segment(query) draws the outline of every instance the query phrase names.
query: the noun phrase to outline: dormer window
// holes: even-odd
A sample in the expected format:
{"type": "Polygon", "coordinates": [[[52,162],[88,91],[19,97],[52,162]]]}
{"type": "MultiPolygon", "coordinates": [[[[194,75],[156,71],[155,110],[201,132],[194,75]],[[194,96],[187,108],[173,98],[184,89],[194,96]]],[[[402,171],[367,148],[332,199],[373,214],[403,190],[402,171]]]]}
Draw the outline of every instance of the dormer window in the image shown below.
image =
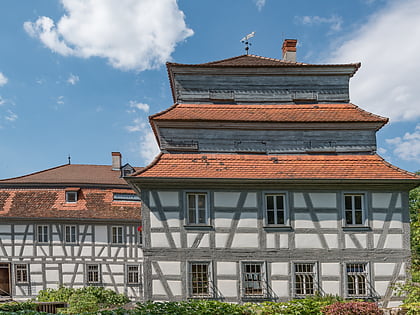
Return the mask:
{"type": "Polygon", "coordinates": [[[69,203],[76,203],[78,199],[78,192],[76,191],[66,191],[66,202],[69,203]]]}
{"type": "Polygon", "coordinates": [[[135,172],[135,170],[131,165],[127,163],[126,165],[125,163],[125,165],[121,167],[120,172],[121,170],[121,177],[125,177],[129,176],[135,172]]]}

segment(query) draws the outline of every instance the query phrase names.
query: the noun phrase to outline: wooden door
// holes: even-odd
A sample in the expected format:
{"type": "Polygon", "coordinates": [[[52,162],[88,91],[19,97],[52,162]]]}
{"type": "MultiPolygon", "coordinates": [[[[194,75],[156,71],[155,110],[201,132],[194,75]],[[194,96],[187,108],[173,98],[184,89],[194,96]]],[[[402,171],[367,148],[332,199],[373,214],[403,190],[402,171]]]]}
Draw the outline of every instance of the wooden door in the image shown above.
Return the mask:
{"type": "Polygon", "coordinates": [[[0,296],[10,296],[10,264],[6,264],[2,263],[4,264],[0,264],[0,296]]]}

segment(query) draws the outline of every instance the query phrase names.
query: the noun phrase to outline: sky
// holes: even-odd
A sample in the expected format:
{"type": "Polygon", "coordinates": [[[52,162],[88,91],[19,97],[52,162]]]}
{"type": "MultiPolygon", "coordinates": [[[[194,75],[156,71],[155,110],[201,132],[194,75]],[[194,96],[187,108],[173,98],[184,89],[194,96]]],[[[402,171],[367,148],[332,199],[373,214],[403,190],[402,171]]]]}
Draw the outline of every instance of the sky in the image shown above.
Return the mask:
{"type": "Polygon", "coordinates": [[[409,171],[420,171],[420,99],[416,96],[420,86],[420,0],[357,0],[347,1],[325,0],[114,0],[1,0],[0,8],[0,179],[19,176],[68,163],[69,155],[73,164],[91,164],[110,165],[112,151],[121,152],[125,163],[135,166],[145,166],[157,155],[158,148],[148,122],[148,117],[173,105],[165,63],[169,61],[181,63],[203,63],[245,54],[241,38],[254,31],[250,54],[281,59],[281,46],[284,38],[298,39],[297,61],[308,63],[346,63],[361,62],[362,66],[350,82],[351,102],[368,111],[390,118],[390,122],[377,133],[378,153],[393,164],[409,171]]]}

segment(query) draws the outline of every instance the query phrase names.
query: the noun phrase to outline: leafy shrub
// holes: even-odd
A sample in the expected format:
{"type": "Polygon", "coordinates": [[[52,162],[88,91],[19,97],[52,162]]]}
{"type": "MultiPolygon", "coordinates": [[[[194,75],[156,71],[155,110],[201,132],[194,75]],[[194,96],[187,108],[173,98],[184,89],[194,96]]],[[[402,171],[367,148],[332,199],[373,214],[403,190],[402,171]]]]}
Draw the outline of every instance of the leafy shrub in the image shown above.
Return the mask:
{"type": "Polygon", "coordinates": [[[30,301],[25,301],[27,302],[12,302],[4,303],[0,304],[0,312],[15,312],[23,310],[36,310],[37,307],[36,304],[30,301]]]}
{"type": "Polygon", "coordinates": [[[322,310],[322,313],[326,315],[379,315],[383,314],[379,308],[376,303],[370,302],[362,302],[352,301],[350,302],[337,302],[333,304],[325,306],[322,310]]]}
{"type": "Polygon", "coordinates": [[[57,289],[52,289],[40,290],[37,300],[41,302],[65,302],[70,306],[64,309],[60,309],[61,313],[77,314],[87,312],[95,312],[102,308],[114,307],[123,305],[129,302],[129,300],[125,295],[117,293],[109,289],[105,289],[101,287],[90,287],[85,287],[77,289],[64,287],[60,287],[57,289]]]}
{"type": "Polygon", "coordinates": [[[47,315],[50,313],[40,312],[33,310],[25,309],[27,310],[20,310],[8,312],[9,311],[1,311],[0,309],[0,315],[47,315]]]}
{"type": "Polygon", "coordinates": [[[407,310],[407,315],[413,315],[420,314],[420,284],[408,281],[406,283],[399,285],[397,285],[397,294],[400,296],[405,296],[405,299],[403,301],[403,305],[407,310]]]}

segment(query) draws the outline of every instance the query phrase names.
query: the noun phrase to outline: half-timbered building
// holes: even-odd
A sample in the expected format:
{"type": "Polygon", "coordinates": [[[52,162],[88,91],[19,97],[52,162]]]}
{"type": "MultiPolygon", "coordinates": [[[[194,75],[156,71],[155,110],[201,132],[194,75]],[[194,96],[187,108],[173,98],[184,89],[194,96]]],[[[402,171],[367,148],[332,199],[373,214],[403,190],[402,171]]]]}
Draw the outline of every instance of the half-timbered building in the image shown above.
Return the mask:
{"type": "Polygon", "coordinates": [[[160,147],[161,152],[151,164],[126,179],[141,196],[144,237],[144,299],[157,300],[181,300],[189,298],[211,298],[234,302],[275,300],[279,301],[316,294],[335,294],[348,298],[377,298],[387,307],[399,303],[399,298],[392,295],[391,284],[405,279],[410,259],[408,191],[420,183],[418,176],[395,167],[376,154],[376,133],[389,119],[368,112],[351,103],[349,95],[349,81],[361,64],[307,64],[296,62],[296,40],[285,40],[283,47],[283,59],[276,59],[247,55],[201,64],[167,64],[174,103],[172,107],[149,118],[160,147]]]}
{"type": "Polygon", "coordinates": [[[142,298],[142,281],[141,218],[139,198],[122,178],[136,170],[128,164],[121,166],[121,153],[112,152],[113,165],[85,165],[67,164],[24,176],[0,181],[0,296],[9,296],[15,299],[24,299],[36,296],[40,289],[55,288],[61,285],[78,288],[89,285],[102,286],[126,294],[134,300],[142,298]]]}

